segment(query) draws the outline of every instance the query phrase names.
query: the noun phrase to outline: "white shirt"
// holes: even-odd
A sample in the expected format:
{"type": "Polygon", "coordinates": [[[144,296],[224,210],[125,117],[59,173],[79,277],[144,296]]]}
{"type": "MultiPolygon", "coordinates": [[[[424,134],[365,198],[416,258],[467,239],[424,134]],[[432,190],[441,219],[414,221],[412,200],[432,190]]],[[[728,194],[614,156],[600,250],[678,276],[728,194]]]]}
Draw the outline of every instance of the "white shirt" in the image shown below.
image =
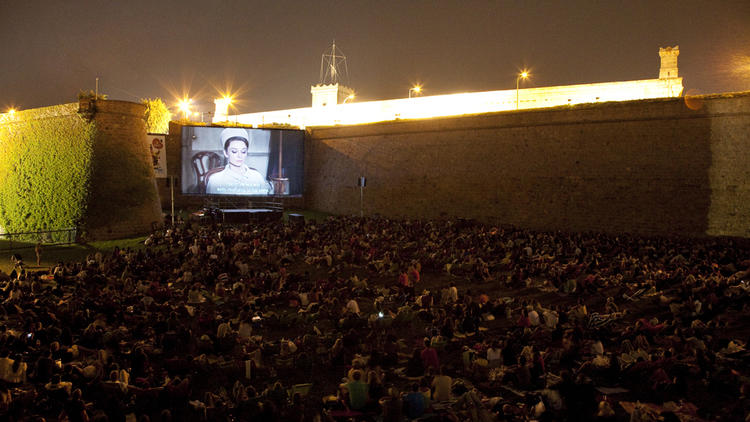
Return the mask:
{"type": "Polygon", "coordinates": [[[452,302],[457,302],[458,300],[458,292],[456,287],[455,286],[451,286],[449,289],[449,297],[452,302]]]}
{"type": "Polygon", "coordinates": [[[559,319],[557,313],[557,312],[550,310],[546,310],[544,313],[545,328],[553,330],[556,328],[559,319]]]}
{"type": "Polygon", "coordinates": [[[536,310],[532,310],[528,312],[528,317],[530,322],[532,326],[537,326],[540,324],[540,320],[539,315],[536,310]]]}
{"type": "Polygon", "coordinates": [[[263,195],[272,194],[273,190],[271,185],[260,172],[243,164],[239,171],[231,170],[231,166],[227,165],[224,170],[210,176],[207,182],[206,193],[211,194],[236,195],[263,195]]]}
{"type": "Polygon", "coordinates": [[[240,323],[238,333],[239,337],[243,339],[248,339],[251,337],[252,333],[252,325],[249,323],[244,321],[240,323]]]}
{"type": "Polygon", "coordinates": [[[487,360],[491,362],[500,360],[502,357],[502,349],[498,348],[491,347],[487,349],[487,360]]]}

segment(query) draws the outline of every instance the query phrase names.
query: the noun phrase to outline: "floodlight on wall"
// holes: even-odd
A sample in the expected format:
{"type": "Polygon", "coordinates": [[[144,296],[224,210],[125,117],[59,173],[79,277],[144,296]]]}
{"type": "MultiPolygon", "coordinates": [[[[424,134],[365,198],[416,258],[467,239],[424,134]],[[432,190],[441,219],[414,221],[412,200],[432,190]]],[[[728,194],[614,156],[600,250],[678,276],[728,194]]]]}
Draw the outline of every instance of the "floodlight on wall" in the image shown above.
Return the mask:
{"type": "Polygon", "coordinates": [[[185,120],[189,120],[190,110],[190,104],[192,100],[188,98],[181,100],[178,104],[179,110],[183,112],[185,120]]]}
{"type": "Polygon", "coordinates": [[[409,89],[409,98],[412,98],[412,94],[413,92],[415,96],[420,94],[422,89],[420,85],[415,85],[415,86],[409,89]]]}
{"type": "Polygon", "coordinates": [[[521,79],[527,79],[529,75],[528,71],[524,70],[518,76],[516,82],[516,109],[519,109],[519,84],[521,79]]]}

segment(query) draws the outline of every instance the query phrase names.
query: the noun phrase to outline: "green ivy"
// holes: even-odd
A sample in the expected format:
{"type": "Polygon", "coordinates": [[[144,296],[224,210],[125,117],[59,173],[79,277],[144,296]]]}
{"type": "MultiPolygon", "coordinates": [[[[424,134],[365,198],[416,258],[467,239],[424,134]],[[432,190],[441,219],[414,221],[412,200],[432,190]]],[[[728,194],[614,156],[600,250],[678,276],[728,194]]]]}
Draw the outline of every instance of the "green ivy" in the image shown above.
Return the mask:
{"type": "Polygon", "coordinates": [[[147,133],[155,133],[164,134],[168,133],[168,128],[172,115],[165,103],[159,98],[152,99],[148,98],[140,100],[146,106],[145,117],[147,129],[147,133]]]}
{"type": "Polygon", "coordinates": [[[12,116],[0,115],[0,227],[6,232],[21,232],[58,229],[76,226],[85,216],[88,196],[93,143],[95,136],[95,125],[77,115],[78,104],[67,104],[19,112],[12,116]]]}

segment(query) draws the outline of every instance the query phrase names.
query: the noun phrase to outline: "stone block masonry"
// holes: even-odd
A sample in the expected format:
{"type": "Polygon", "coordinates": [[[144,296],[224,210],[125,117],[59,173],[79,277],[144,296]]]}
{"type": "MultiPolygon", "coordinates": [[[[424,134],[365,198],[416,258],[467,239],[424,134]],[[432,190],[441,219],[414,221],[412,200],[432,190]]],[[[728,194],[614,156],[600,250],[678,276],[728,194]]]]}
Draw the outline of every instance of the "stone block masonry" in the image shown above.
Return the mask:
{"type": "Polygon", "coordinates": [[[123,101],[95,101],[93,118],[96,126],[96,134],[93,145],[92,166],[89,199],[87,208],[86,229],[90,238],[97,239],[113,239],[148,233],[154,224],[161,224],[162,220],[150,155],[142,139],[147,135],[144,117],[145,107],[141,104],[123,101]]]}
{"type": "Polygon", "coordinates": [[[0,162],[0,209],[4,224],[19,231],[53,230],[75,226],[90,240],[120,238],[149,233],[154,223],[162,222],[150,154],[143,140],[146,135],[143,105],[130,102],[83,98],[76,103],[21,111],[12,116],[0,115],[0,144],[4,153],[0,162]]]}
{"type": "Polygon", "coordinates": [[[367,176],[364,198],[364,214],[409,217],[465,217],[542,230],[595,231],[617,233],[750,236],[750,93],[703,97],[687,106],[684,98],[659,99],[586,105],[529,111],[492,113],[465,117],[392,122],[367,125],[310,128],[306,154],[306,207],[336,214],[359,214],[360,201],[357,177],[367,176]]]}

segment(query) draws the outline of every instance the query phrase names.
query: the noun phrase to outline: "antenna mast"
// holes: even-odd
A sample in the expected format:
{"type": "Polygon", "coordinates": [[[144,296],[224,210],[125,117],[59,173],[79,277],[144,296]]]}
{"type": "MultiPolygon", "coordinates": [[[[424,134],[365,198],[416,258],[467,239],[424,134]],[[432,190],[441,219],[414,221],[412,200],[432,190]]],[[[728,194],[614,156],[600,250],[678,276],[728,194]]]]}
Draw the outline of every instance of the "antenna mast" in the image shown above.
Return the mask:
{"type": "Polygon", "coordinates": [[[335,40],[334,40],[330,49],[323,53],[321,61],[320,76],[320,84],[340,84],[348,85],[348,80],[349,78],[346,57],[342,51],[336,47],[335,40]]]}

